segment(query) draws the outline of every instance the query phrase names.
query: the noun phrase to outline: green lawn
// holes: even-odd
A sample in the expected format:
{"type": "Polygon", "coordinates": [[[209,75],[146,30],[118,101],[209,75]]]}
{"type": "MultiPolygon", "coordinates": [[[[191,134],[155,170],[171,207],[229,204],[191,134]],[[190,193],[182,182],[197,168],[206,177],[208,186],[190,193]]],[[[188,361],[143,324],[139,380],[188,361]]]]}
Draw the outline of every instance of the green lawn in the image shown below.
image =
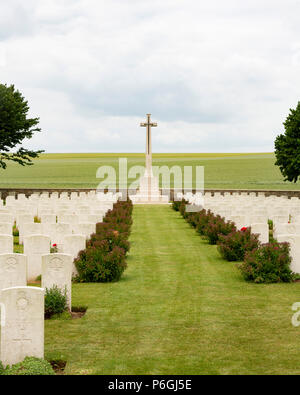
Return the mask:
{"type": "MultiPolygon", "coordinates": [[[[44,154],[38,159],[34,161],[34,166],[24,167],[13,163],[9,164],[7,169],[0,172],[0,188],[95,188],[102,179],[96,179],[96,171],[100,166],[107,165],[115,167],[118,177],[118,161],[119,157],[127,158],[129,168],[134,165],[144,165],[144,154],[127,154],[44,154]]],[[[279,189],[299,190],[299,184],[285,183],[279,169],[274,165],[275,161],[274,154],[267,153],[261,154],[201,154],[153,154],[153,166],[180,166],[183,170],[183,166],[205,166],[205,188],[210,189],[279,189]]],[[[135,179],[130,179],[130,183],[135,179]]]]}
{"type": "Polygon", "coordinates": [[[88,305],[87,315],[78,320],[46,320],[45,343],[45,358],[63,357],[67,360],[66,373],[73,374],[262,374],[295,374],[300,372],[300,329],[291,326],[292,304],[300,300],[300,283],[268,285],[258,285],[245,283],[235,265],[221,260],[215,246],[207,245],[181,217],[167,206],[135,206],[134,211],[134,223],[131,237],[132,247],[128,263],[128,268],[121,282],[108,284],[74,284],[73,289],[73,306],[88,305]]]}

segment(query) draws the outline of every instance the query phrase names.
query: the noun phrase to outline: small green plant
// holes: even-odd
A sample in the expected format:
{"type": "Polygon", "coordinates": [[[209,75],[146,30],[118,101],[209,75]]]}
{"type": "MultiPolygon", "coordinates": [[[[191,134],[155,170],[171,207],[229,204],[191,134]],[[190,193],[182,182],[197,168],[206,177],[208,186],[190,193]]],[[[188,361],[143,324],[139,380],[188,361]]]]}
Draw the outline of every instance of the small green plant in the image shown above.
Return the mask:
{"type": "Polygon", "coordinates": [[[26,357],[23,362],[18,363],[9,367],[4,368],[6,369],[0,367],[0,375],[56,375],[51,365],[48,361],[41,359],[33,357],[26,357]]]}
{"type": "Polygon", "coordinates": [[[17,227],[15,225],[13,228],[13,235],[14,237],[18,237],[19,235],[19,231],[17,227]]]}
{"type": "Polygon", "coordinates": [[[58,253],[58,247],[56,243],[54,243],[50,249],[50,253],[58,253]]]}
{"type": "Polygon", "coordinates": [[[41,219],[37,216],[35,216],[34,219],[34,223],[41,223],[41,219]]]}
{"type": "Polygon", "coordinates": [[[244,262],[237,267],[240,269],[245,280],[257,283],[269,283],[290,282],[294,280],[294,275],[290,268],[291,260],[290,251],[290,247],[288,243],[282,243],[274,242],[262,245],[258,248],[246,254],[244,262]]]}
{"type": "Polygon", "coordinates": [[[57,314],[61,314],[65,311],[67,310],[67,299],[66,290],[63,291],[55,285],[51,288],[50,289],[46,288],[45,297],[45,318],[48,319],[57,314]]]}

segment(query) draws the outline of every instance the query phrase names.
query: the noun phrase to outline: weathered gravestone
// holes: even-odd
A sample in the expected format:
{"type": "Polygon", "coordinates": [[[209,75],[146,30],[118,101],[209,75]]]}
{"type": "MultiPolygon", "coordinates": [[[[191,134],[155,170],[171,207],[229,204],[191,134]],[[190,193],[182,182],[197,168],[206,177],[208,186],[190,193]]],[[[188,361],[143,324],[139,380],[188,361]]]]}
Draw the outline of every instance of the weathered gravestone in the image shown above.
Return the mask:
{"type": "Polygon", "coordinates": [[[30,281],[34,280],[41,274],[42,264],[42,255],[50,253],[50,238],[46,236],[42,235],[33,235],[29,236],[24,236],[24,254],[27,255],[27,280],[30,281]]]}
{"type": "Polygon", "coordinates": [[[36,287],[14,287],[2,290],[0,294],[1,302],[1,314],[2,318],[1,335],[1,361],[4,366],[11,365],[22,361],[28,356],[40,358],[44,358],[44,289],[36,287]]]}
{"type": "Polygon", "coordinates": [[[22,254],[16,254],[12,253],[10,254],[0,254],[0,290],[7,288],[21,286],[27,286],[27,257],[22,254]]]}
{"type": "Polygon", "coordinates": [[[73,257],[68,254],[64,254],[56,253],[54,254],[48,254],[42,256],[42,287],[49,289],[56,285],[59,289],[60,288],[63,292],[66,291],[68,307],[71,312],[71,299],[72,275],[73,257]]]}

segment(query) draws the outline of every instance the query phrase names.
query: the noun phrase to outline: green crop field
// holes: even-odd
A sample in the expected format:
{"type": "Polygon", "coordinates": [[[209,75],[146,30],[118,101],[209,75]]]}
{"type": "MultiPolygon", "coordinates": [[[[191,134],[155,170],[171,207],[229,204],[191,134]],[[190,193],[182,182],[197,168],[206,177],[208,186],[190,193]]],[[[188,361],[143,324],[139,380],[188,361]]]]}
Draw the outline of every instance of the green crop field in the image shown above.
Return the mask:
{"type": "MultiPolygon", "coordinates": [[[[96,177],[97,169],[102,166],[111,166],[115,169],[118,181],[119,167],[119,158],[127,158],[129,170],[134,165],[144,165],[144,154],[98,154],[94,153],[88,154],[81,153],[77,154],[43,154],[39,159],[35,160],[33,166],[23,167],[10,162],[6,170],[1,170],[0,177],[0,188],[95,188],[104,179],[96,177]]],[[[258,189],[281,190],[298,190],[300,185],[284,182],[278,167],[274,165],[275,158],[273,153],[251,154],[228,153],[204,154],[153,154],[153,166],[180,166],[183,170],[184,166],[204,166],[205,172],[205,188],[210,189],[258,189]]],[[[135,178],[128,180],[130,184],[135,178]]]]}

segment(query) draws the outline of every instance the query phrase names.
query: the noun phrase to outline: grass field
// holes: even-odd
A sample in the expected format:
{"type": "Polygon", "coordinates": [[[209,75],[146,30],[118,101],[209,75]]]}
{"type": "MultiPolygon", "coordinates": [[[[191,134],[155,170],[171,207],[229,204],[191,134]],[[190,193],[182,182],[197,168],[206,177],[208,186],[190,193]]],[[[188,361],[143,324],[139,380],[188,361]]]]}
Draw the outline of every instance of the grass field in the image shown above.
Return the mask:
{"type": "MultiPolygon", "coordinates": [[[[96,179],[96,172],[99,167],[105,165],[113,166],[118,176],[118,160],[120,156],[128,159],[128,167],[136,165],[144,165],[144,154],[43,154],[40,158],[34,161],[34,166],[22,167],[16,164],[9,164],[5,171],[1,170],[0,177],[0,188],[95,188],[102,179],[96,179]]],[[[258,189],[281,190],[299,190],[299,184],[285,183],[278,167],[274,166],[275,160],[274,154],[252,154],[154,154],[153,161],[154,166],[187,166],[205,166],[205,188],[210,189],[258,189]]],[[[130,179],[130,183],[135,179],[130,179]]]]}
{"type": "Polygon", "coordinates": [[[234,264],[223,261],[214,246],[209,245],[176,213],[167,206],[135,206],[133,215],[134,222],[131,238],[132,248],[128,262],[128,268],[120,282],[104,284],[74,284],[73,289],[73,306],[88,305],[87,315],[77,320],[46,320],[45,343],[46,359],[62,358],[67,360],[66,373],[73,374],[299,374],[300,368],[300,329],[291,326],[292,304],[300,300],[300,283],[286,284],[258,285],[244,282],[234,264]]]}

